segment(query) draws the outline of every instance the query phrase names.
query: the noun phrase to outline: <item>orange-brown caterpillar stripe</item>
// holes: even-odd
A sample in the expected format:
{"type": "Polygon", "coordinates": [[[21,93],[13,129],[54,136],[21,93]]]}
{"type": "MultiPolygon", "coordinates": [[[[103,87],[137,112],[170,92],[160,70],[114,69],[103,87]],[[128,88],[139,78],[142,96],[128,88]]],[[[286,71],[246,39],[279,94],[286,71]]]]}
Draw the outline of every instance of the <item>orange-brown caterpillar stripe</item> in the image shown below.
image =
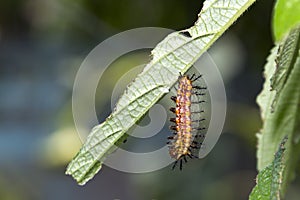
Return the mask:
{"type": "Polygon", "coordinates": [[[176,115],[175,121],[176,125],[175,129],[176,131],[176,135],[174,136],[170,146],[169,145],[169,150],[170,156],[178,160],[183,156],[187,155],[191,156],[191,152],[190,152],[189,148],[191,145],[193,140],[191,130],[192,132],[191,121],[191,101],[192,87],[193,89],[191,78],[190,80],[187,76],[183,76],[179,78],[179,85],[177,91],[177,96],[175,101],[176,103],[175,113],[176,115]]]}

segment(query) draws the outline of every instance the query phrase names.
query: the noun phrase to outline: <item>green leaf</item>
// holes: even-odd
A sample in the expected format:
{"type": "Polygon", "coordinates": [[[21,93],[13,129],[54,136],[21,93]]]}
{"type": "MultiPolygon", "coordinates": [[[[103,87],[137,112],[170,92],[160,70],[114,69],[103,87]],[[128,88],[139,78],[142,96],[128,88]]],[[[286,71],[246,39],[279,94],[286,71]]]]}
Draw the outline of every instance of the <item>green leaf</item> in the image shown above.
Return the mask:
{"type": "Polygon", "coordinates": [[[295,29],[290,32],[290,33],[287,40],[286,39],[282,46],[279,46],[278,52],[278,56],[275,61],[276,63],[276,69],[275,74],[271,79],[271,86],[272,90],[276,90],[276,94],[274,98],[273,107],[280,95],[282,90],[286,84],[289,77],[294,66],[295,61],[296,61],[299,56],[298,52],[299,48],[299,29],[295,29]]]}
{"type": "Polygon", "coordinates": [[[238,0],[240,1],[226,0],[221,1],[215,0],[208,0],[204,2],[203,8],[199,15],[198,20],[195,25],[188,29],[183,31],[175,32],[167,36],[163,41],[158,44],[152,52],[152,61],[148,63],[143,71],[127,88],[123,95],[118,102],[114,111],[103,123],[93,128],[81,150],[75,157],[67,167],[66,174],[72,175],[80,185],[84,184],[96,174],[100,169],[104,158],[116,148],[115,144],[126,132],[133,125],[147,112],[149,108],[157,102],[164,94],[169,92],[169,88],[177,81],[179,73],[185,73],[191,66],[201,55],[205,51],[210,47],[215,40],[221,36],[228,28],[255,0],[238,0]]]}
{"type": "Polygon", "coordinates": [[[300,4],[299,0],[277,0],[274,10],[273,23],[273,32],[276,41],[280,41],[284,36],[286,34],[292,29],[295,25],[300,23],[300,4]]]}
{"type": "Polygon", "coordinates": [[[265,81],[263,89],[257,99],[257,103],[259,104],[261,111],[261,116],[263,120],[263,126],[258,136],[258,148],[257,152],[258,164],[258,170],[262,170],[272,162],[274,154],[283,137],[287,135],[289,139],[286,145],[287,150],[286,153],[285,169],[283,183],[283,193],[285,190],[286,185],[293,176],[296,164],[299,159],[300,152],[299,133],[300,111],[300,86],[299,82],[300,78],[300,57],[299,52],[300,40],[300,27],[293,28],[286,38],[280,44],[275,46],[272,51],[265,66],[265,81]]]}
{"type": "Polygon", "coordinates": [[[287,140],[286,136],[281,142],[277,151],[275,155],[275,157],[272,163],[265,168],[260,172],[259,173],[256,180],[257,184],[253,189],[249,197],[250,200],[279,200],[280,198],[280,194],[282,179],[283,167],[284,169],[283,161],[283,157],[285,149],[285,147],[284,146],[287,140]]]}

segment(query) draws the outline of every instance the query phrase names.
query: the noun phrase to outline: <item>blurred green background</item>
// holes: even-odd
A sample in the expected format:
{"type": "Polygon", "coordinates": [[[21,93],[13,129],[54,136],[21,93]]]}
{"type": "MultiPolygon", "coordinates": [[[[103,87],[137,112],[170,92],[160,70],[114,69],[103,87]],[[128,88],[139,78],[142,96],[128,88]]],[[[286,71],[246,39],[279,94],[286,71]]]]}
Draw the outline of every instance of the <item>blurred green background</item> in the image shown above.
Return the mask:
{"type": "MultiPolygon", "coordinates": [[[[144,174],[132,174],[120,172],[105,166],[86,186],[80,188],[71,177],[64,175],[66,165],[80,148],[81,143],[74,127],[71,105],[72,88],[76,72],[86,55],[103,40],[113,35],[126,30],[139,27],[161,27],[178,30],[191,26],[195,22],[203,1],[171,0],[160,1],[132,0],[120,1],[108,0],[3,0],[0,3],[0,173],[0,200],[65,199],[123,199],[140,200],[153,199],[157,200],[164,199],[246,199],[255,183],[256,171],[256,133],[261,125],[258,108],[254,100],[262,87],[263,80],[262,75],[263,65],[272,45],[271,22],[273,4],[272,0],[258,1],[213,45],[209,52],[220,69],[226,86],[228,105],[227,119],[224,131],[214,149],[206,158],[189,162],[185,165],[183,171],[172,171],[170,166],[155,172],[144,174]]],[[[109,96],[96,96],[98,120],[102,121],[110,114],[110,100],[112,89],[120,76],[149,57],[148,53],[142,52],[116,62],[99,82],[98,88],[99,92],[105,90],[109,96]]],[[[299,194],[299,180],[295,180],[289,189],[287,199],[296,199],[299,194]]],[[[96,124],[91,124],[91,128],[96,124]]]]}

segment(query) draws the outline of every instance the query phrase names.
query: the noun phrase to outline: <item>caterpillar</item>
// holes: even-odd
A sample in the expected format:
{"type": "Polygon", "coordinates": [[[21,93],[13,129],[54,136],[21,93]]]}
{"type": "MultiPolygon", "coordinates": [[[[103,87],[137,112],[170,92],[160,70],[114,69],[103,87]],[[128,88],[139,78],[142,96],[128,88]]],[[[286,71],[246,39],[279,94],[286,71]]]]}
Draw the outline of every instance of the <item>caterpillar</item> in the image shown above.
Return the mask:
{"type": "Polygon", "coordinates": [[[171,122],[176,123],[169,128],[174,131],[172,136],[168,136],[169,152],[170,156],[175,159],[172,169],[174,169],[178,162],[180,162],[180,170],[182,170],[182,161],[187,162],[187,156],[191,158],[197,158],[197,156],[193,153],[193,149],[200,149],[202,143],[198,143],[195,139],[200,137],[204,138],[204,135],[198,133],[206,128],[200,126],[200,122],[206,120],[200,116],[204,111],[205,110],[191,110],[193,104],[198,104],[205,102],[204,100],[199,100],[199,96],[206,95],[203,91],[207,87],[202,87],[194,84],[202,75],[197,76],[194,74],[190,77],[187,75],[180,75],[178,81],[177,95],[170,98],[176,103],[176,107],[169,108],[171,112],[175,113],[176,117],[174,118],[170,118],[171,122]],[[197,96],[196,101],[192,101],[192,96],[197,96]],[[192,115],[197,114],[196,118],[192,115]]]}

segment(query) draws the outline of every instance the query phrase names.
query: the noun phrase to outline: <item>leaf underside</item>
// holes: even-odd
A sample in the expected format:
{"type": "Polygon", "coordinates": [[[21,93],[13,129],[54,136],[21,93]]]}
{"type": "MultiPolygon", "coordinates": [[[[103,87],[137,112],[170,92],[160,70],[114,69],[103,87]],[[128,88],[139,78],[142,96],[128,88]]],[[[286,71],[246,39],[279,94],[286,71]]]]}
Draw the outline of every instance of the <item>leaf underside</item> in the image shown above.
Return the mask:
{"type": "Polygon", "coordinates": [[[95,175],[100,169],[105,156],[112,152],[116,148],[115,144],[126,132],[133,125],[166,93],[168,93],[172,85],[177,81],[179,73],[184,74],[201,55],[211,46],[214,41],[222,35],[228,28],[255,0],[206,0],[194,26],[183,31],[175,32],[169,35],[152,50],[152,60],[146,66],[141,74],[129,85],[124,93],[119,100],[112,114],[102,123],[94,127],[90,133],[81,149],[67,167],[66,174],[72,175],[79,185],[83,185],[95,175]],[[181,34],[187,32],[190,34],[181,34]]]}

